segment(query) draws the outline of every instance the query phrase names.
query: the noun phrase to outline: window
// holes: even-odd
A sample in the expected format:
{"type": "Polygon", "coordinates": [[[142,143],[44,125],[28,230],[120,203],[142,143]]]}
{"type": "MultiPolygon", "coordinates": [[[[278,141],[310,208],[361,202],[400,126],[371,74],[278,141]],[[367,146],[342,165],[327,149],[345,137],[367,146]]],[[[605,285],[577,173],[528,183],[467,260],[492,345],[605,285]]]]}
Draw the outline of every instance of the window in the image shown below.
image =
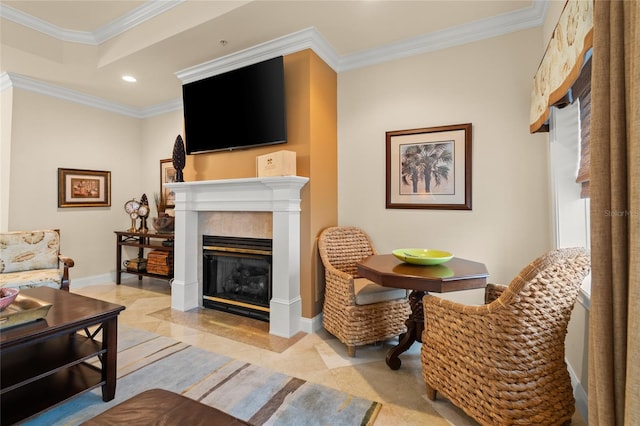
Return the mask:
{"type": "MultiPolygon", "coordinates": [[[[589,218],[590,210],[588,194],[589,176],[589,154],[590,100],[590,59],[572,89],[574,101],[564,108],[552,107],[550,118],[550,149],[554,242],[556,247],[571,247],[575,246],[590,247],[590,223],[589,218]]],[[[588,308],[591,282],[589,275],[583,284],[580,301],[588,308]]]]}

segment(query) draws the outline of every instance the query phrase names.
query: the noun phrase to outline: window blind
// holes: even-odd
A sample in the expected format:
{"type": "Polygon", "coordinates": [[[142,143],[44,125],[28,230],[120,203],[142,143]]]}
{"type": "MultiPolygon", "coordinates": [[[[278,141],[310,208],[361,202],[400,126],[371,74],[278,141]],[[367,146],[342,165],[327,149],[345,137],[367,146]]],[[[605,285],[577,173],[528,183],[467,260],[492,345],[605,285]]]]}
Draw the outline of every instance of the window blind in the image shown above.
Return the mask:
{"type": "Polygon", "coordinates": [[[576,182],[582,184],[581,194],[581,198],[589,198],[590,164],[590,123],[591,101],[590,93],[591,85],[591,56],[583,67],[579,76],[572,88],[573,97],[578,99],[580,110],[580,152],[579,163],[576,182]]]}

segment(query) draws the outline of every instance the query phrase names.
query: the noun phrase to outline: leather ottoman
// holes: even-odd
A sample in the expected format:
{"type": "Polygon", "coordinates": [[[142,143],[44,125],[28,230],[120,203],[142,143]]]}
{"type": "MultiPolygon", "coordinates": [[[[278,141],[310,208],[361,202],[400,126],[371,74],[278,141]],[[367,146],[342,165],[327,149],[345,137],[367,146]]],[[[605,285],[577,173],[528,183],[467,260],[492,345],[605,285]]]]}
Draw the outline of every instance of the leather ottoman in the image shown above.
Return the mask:
{"type": "Polygon", "coordinates": [[[82,424],[92,426],[107,426],[124,424],[139,425],[163,425],[167,426],[174,425],[205,425],[228,426],[250,425],[245,422],[219,410],[186,397],[163,389],[153,389],[141,393],[113,407],[82,424]]]}

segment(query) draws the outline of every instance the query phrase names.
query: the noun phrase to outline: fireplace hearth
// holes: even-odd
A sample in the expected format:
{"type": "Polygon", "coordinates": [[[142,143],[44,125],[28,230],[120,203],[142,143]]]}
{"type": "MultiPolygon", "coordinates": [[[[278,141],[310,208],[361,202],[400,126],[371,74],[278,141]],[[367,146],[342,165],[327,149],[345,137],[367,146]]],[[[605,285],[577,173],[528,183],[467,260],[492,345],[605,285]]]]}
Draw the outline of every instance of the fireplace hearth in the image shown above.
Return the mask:
{"type": "Polygon", "coordinates": [[[272,239],[229,237],[203,235],[203,306],[269,322],[269,307],[272,294],[272,239]]]}

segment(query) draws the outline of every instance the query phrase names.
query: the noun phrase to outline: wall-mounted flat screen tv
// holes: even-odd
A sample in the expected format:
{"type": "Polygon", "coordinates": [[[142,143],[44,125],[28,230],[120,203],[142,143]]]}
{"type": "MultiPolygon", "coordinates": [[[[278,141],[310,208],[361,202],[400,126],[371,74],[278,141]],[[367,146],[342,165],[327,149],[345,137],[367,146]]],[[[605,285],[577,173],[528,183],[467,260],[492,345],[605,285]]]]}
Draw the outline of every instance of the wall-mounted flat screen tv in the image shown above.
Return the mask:
{"type": "Polygon", "coordinates": [[[183,102],[185,125],[185,141],[187,154],[239,149],[286,142],[286,124],[284,74],[283,56],[275,58],[183,85],[183,102]]]}

